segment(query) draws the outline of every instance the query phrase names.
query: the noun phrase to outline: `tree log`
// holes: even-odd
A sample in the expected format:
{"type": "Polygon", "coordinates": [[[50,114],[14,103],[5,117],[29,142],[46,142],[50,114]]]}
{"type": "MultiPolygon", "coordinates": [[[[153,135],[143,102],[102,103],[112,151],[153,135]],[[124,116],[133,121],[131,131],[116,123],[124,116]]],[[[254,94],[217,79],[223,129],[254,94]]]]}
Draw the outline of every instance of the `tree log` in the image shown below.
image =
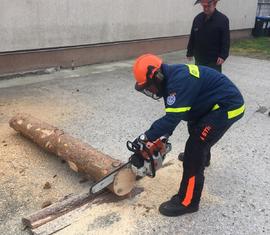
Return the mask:
{"type": "MultiPolygon", "coordinates": [[[[83,173],[87,178],[92,179],[99,180],[123,164],[121,161],[114,159],[108,155],[100,152],[89,145],[67,134],[63,131],[28,114],[18,114],[9,121],[10,128],[11,127],[24,136],[28,138],[47,151],[56,155],[67,162],[72,170],[83,173]]],[[[118,180],[108,187],[112,192],[119,196],[123,196],[129,193],[133,189],[135,181],[135,176],[131,170],[125,169],[114,178],[118,180]]]]}

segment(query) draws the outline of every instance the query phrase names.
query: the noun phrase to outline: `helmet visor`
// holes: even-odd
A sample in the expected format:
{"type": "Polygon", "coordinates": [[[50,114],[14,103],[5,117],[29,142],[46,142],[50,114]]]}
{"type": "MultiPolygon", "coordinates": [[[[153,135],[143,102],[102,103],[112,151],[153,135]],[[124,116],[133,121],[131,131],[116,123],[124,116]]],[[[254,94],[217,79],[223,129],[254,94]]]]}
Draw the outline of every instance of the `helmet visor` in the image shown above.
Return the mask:
{"type": "Polygon", "coordinates": [[[143,92],[141,91],[149,86],[149,84],[147,82],[146,83],[139,85],[141,84],[136,83],[135,85],[135,89],[140,92],[143,92]]]}
{"type": "Polygon", "coordinates": [[[136,83],[135,88],[138,91],[149,97],[150,97],[155,100],[157,100],[161,98],[163,96],[159,96],[158,94],[159,92],[157,87],[153,84],[149,85],[145,84],[141,85],[141,86],[136,83]]]}

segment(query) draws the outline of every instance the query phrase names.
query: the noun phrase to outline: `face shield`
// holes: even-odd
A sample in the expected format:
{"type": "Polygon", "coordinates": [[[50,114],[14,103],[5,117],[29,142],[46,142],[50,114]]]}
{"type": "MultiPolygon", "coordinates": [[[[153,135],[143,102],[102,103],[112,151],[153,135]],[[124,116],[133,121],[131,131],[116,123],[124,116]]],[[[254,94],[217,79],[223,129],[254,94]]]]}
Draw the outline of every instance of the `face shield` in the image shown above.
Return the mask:
{"type": "Polygon", "coordinates": [[[153,98],[151,99],[157,100],[161,98],[162,96],[161,92],[159,90],[156,85],[152,84],[151,84],[147,86],[148,85],[143,85],[141,86],[136,83],[135,85],[135,89],[140,92],[147,96],[153,98]]]}
{"type": "Polygon", "coordinates": [[[143,94],[147,96],[153,98],[151,99],[157,100],[161,98],[163,96],[159,96],[158,94],[151,91],[147,89],[145,89],[141,91],[143,94]]]}

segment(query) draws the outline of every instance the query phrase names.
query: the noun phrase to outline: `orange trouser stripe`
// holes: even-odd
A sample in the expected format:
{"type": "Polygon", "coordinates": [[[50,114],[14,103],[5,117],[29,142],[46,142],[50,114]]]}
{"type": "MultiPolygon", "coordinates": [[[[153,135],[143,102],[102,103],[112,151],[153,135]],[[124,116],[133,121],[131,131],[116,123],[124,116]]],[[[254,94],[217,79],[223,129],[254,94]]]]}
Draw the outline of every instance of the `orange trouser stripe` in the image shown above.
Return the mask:
{"type": "Polygon", "coordinates": [[[193,195],[195,184],[195,176],[194,176],[190,178],[189,179],[187,189],[186,195],[185,198],[182,203],[184,206],[188,206],[191,202],[193,195]]]}

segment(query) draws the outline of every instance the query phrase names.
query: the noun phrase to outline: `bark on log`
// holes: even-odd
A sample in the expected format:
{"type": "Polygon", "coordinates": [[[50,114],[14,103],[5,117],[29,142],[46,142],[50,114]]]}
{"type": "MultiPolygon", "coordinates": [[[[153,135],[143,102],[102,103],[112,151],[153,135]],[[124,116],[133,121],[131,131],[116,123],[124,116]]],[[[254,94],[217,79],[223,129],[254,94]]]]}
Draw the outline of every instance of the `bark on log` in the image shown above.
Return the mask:
{"type": "MultiPolygon", "coordinates": [[[[85,174],[87,178],[92,179],[99,180],[112,171],[121,166],[122,162],[96,150],[88,144],[84,143],[77,139],[67,134],[63,131],[28,114],[18,114],[9,121],[10,128],[11,127],[24,136],[28,138],[47,151],[52,153],[67,161],[72,170],[85,174]]],[[[119,196],[122,196],[127,194],[133,189],[135,181],[135,177],[132,171],[125,169],[125,171],[120,173],[116,176],[117,182],[114,182],[109,188],[112,192],[119,196]]]]}
{"type": "Polygon", "coordinates": [[[72,196],[71,197],[61,201],[55,203],[32,214],[26,217],[21,218],[24,225],[30,228],[36,228],[48,222],[57,218],[62,215],[83,205],[95,199],[95,196],[88,193],[83,193],[83,194],[72,196]]]}

